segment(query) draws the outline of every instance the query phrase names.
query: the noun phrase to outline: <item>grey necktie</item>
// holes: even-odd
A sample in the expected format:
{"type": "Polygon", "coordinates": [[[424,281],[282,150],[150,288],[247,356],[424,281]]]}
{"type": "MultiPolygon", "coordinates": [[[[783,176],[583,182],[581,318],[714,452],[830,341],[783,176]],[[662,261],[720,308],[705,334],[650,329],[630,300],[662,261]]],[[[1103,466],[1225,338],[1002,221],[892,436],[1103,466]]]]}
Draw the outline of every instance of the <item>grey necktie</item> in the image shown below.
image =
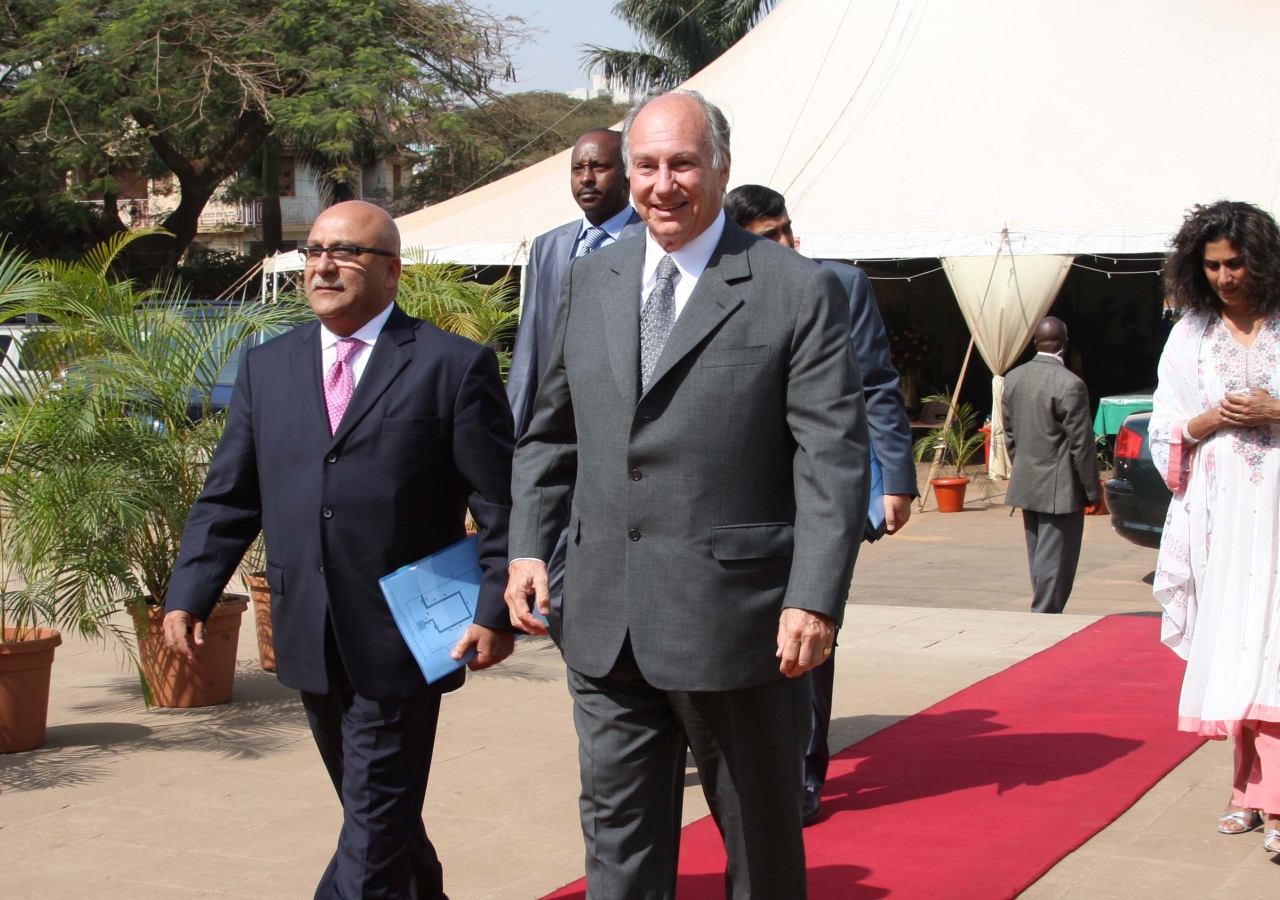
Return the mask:
{"type": "Polygon", "coordinates": [[[640,318],[641,380],[642,391],[646,390],[663,348],[675,321],[675,281],[679,274],[676,265],[670,254],[661,259],[656,272],[656,283],[643,307],[640,318]]]}
{"type": "Polygon", "coordinates": [[[603,242],[608,238],[608,234],[602,227],[591,226],[584,234],[579,242],[575,257],[581,257],[587,255],[600,247],[603,242]]]}

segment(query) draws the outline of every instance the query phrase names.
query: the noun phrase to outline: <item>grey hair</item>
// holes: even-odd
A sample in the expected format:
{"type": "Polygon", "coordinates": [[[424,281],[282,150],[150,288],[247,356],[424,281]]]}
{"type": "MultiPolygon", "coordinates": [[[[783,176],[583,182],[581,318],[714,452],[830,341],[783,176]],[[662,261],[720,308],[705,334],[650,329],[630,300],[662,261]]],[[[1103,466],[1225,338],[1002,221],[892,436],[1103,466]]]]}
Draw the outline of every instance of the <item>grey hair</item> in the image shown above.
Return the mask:
{"type": "Polygon", "coordinates": [[[723,170],[728,163],[730,151],[730,124],[720,108],[706,99],[700,92],[688,89],[675,89],[664,93],[653,94],[642,99],[633,105],[625,117],[622,128],[622,152],[626,173],[630,176],[630,141],[632,128],[636,119],[641,111],[652,102],[663,97],[676,96],[685,96],[693,99],[703,111],[707,124],[707,132],[712,154],[711,163],[713,169],[723,170]]]}

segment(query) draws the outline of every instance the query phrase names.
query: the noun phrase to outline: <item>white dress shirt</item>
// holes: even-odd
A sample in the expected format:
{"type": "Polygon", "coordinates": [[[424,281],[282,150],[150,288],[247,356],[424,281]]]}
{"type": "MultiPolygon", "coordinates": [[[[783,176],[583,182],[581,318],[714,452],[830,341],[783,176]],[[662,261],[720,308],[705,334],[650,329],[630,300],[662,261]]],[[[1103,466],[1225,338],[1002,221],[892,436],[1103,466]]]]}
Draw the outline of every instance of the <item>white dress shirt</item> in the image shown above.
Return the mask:
{"type": "MultiPolygon", "coordinates": [[[[370,353],[394,307],[393,303],[350,336],[363,342],[364,346],[358,348],[349,360],[352,370],[353,386],[358,384],[368,360],[370,353]]],[[[343,338],[330,332],[322,323],[320,329],[322,356],[322,382],[337,358],[336,344],[343,338]]]]}
{"type": "Polygon", "coordinates": [[[678,271],[674,287],[675,315],[677,320],[720,241],[725,227],[725,214],[722,209],[715,221],[703,232],[681,248],[668,254],[646,229],[646,253],[642,272],[641,311],[656,285],[657,267],[664,256],[670,255],[675,263],[678,271]]]}
{"type": "MultiPolygon", "coordinates": [[[[621,233],[629,221],[633,211],[632,205],[628,204],[617,214],[599,226],[606,232],[606,238],[602,240],[596,249],[600,249],[613,243],[620,239],[621,233]]],[[[576,258],[579,246],[587,231],[595,227],[584,215],[574,242],[572,256],[576,258]]]]}

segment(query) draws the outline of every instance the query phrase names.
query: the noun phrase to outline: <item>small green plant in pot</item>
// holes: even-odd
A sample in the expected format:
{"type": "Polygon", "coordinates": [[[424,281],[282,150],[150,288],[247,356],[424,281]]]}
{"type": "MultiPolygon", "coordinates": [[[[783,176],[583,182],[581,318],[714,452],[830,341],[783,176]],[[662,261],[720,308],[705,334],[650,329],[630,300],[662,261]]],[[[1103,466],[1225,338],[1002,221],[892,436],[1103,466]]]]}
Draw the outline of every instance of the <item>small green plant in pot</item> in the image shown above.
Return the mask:
{"type": "Polygon", "coordinates": [[[933,478],[930,483],[938,499],[939,512],[958,512],[962,510],[967,489],[971,483],[978,488],[984,499],[990,499],[996,492],[995,484],[983,464],[975,463],[974,458],[984,447],[985,435],[978,431],[979,414],[970,403],[954,403],[950,393],[926,397],[924,403],[943,403],[950,413],[942,426],[916,441],[913,447],[913,455],[917,462],[932,462],[940,457],[940,477],[933,478]]]}
{"type": "Polygon", "coordinates": [[[195,307],[161,289],[144,291],[111,275],[113,257],[139,233],[121,235],[77,263],[37,263],[42,289],[22,303],[0,306],[0,315],[35,311],[51,321],[31,349],[39,369],[62,373],[48,390],[9,397],[0,416],[0,443],[9,456],[0,478],[0,499],[5,515],[4,550],[16,563],[29,590],[45,598],[56,622],[75,622],[88,637],[116,638],[143,675],[144,697],[161,705],[201,705],[200,685],[229,698],[239,617],[247,602],[224,604],[235,622],[209,623],[212,636],[193,665],[167,652],[158,634],[169,576],[175,562],[188,511],[201,490],[208,461],[220,437],[224,416],[212,411],[212,393],[219,374],[250,337],[282,330],[298,318],[296,307],[253,303],[195,307]],[[226,666],[229,657],[230,671],[211,674],[204,667],[226,666]]]}

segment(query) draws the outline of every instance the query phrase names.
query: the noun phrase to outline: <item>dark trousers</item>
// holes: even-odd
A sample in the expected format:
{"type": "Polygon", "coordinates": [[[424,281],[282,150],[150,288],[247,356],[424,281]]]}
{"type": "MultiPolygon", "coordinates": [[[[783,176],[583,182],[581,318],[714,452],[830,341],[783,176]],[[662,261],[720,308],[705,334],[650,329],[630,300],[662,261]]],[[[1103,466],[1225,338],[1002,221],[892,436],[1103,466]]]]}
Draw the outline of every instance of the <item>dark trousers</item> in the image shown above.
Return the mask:
{"type": "Polygon", "coordinates": [[[811,698],[812,734],[805,757],[804,772],[804,785],[806,789],[820,794],[826,780],[830,759],[830,753],[828,741],[833,700],[835,654],[809,673],[812,683],[811,698]]]}
{"type": "Polygon", "coordinates": [[[315,900],[445,900],[441,866],[421,819],[440,707],[439,693],[407,701],[375,701],[360,696],[352,687],[332,643],[326,662],[331,676],[328,694],[300,693],[317,747],[343,806],[344,819],[336,850],[316,890],[315,900]]]}
{"type": "Polygon", "coordinates": [[[1032,611],[1039,613],[1062,613],[1072,590],[1081,550],[1084,525],[1084,510],[1062,514],[1047,514],[1023,509],[1023,517],[1030,572],[1034,596],[1032,611]]]}
{"type": "Polygon", "coordinates": [[[582,787],[580,810],[586,848],[587,900],[671,900],[675,895],[687,745],[691,749],[705,795],[727,849],[726,896],[732,900],[803,900],[806,896],[804,844],[802,837],[802,767],[810,730],[809,677],[780,679],[740,690],[717,692],[664,691],[650,685],[639,670],[628,640],[611,672],[601,679],[568,670],[578,736],[582,787]]]}

